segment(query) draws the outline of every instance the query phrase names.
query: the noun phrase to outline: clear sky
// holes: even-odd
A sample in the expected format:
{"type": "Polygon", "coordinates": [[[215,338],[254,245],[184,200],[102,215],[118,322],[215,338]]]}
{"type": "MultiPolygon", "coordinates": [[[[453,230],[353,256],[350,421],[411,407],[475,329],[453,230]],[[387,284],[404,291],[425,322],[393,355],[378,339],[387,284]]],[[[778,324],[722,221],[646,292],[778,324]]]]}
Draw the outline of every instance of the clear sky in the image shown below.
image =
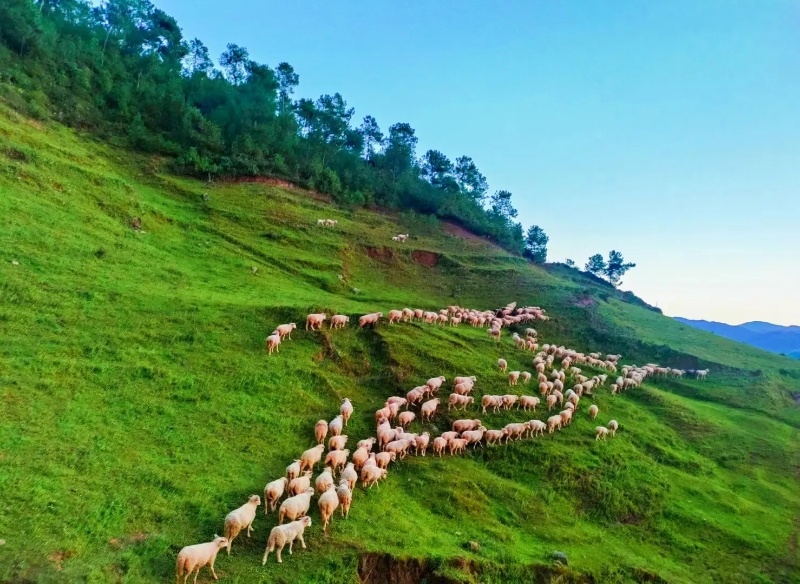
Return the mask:
{"type": "Polygon", "coordinates": [[[622,284],[669,314],[729,322],[766,320],[781,324],[800,324],[800,4],[793,0],[537,1],[418,0],[413,2],[214,0],[154,0],[155,4],[177,18],[186,38],[199,37],[217,57],[229,41],[248,47],[252,59],[273,66],[287,60],[301,76],[297,96],[312,97],[339,91],[355,110],[357,120],[371,113],[384,130],[395,121],[409,122],[418,132],[420,152],[436,147],[451,157],[471,155],[494,189],[511,190],[523,225],[540,224],[550,236],[550,260],[573,259],[582,266],[590,254],[616,249],[638,264],[622,284]]]}

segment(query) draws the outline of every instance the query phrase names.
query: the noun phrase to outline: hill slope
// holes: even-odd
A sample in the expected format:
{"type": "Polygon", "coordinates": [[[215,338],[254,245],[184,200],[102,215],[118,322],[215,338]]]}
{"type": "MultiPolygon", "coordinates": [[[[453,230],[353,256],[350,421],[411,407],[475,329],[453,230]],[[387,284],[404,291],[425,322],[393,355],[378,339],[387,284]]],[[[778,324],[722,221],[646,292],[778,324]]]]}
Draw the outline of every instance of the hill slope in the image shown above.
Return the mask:
{"type": "MultiPolygon", "coordinates": [[[[335,208],[314,195],[267,184],[206,184],[169,175],[161,160],[143,158],[77,136],[60,126],[45,127],[0,108],[0,188],[0,299],[0,538],[0,580],[15,582],[160,582],[172,578],[176,551],[221,531],[223,518],[313,443],[313,422],[333,416],[345,395],[357,408],[347,432],[353,440],[373,433],[373,413],[388,396],[404,392],[434,375],[477,375],[479,394],[509,391],[494,362],[502,355],[514,369],[530,368],[530,354],[515,351],[507,335],[497,347],[481,329],[404,325],[314,333],[298,330],[273,358],[264,354],[263,339],[278,322],[299,322],[312,310],[357,314],[407,306],[433,309],[452,304],[490,309],[513,301],[544,306],[553,320],[536,326],[543,340],[589,351],[621,352],[625,361],[711,369],[709,382],[658,380],[620,396],[598,391],[599,421],[617,418],[622,428],[615,439],[597,443],[585,412],[562,433],[449,458],[410,458],[395,466],[380,489],[357,491],[349,520],[334,519],[330,538],[323,537],[314,508],[307,549],[262,568],[259,561],[274,517],[257,516],[253,539],[238,538],[231,557],[220,556],[216,566],[223,582],[382,582],[387,570],[398,570],[398,581],[548,581],[791,582],[798,575],[798,411],[791,396],[800,390],[800,365],[693,329],[640,306],[566,268],[536,268],[481,241],[449,236],[439,223],[425,218],[335,208]],[[550,566],[554,549],[568,554],[569,568],[550,566]],[[317,229],[319,216],[338,219],[336,230],[317,229]],[[405,247],[389,241],[396,232],[413,233],[405,247]],[[129,228],[132,217],[142,218],[142,233],[129,228]]],[[[514,411],[481,417],[490,428],[549,414],[514,411]]],[[[440,433],[455,416],[444,415],[417,429],[440,433]]]]}
{"type": "Polygon", "coordinates": [[[759,321],[749,322],[738,325],[730,325],[714,321],[694,320],[676,317],[675,320],[702,330],[715,333],[726,338],[751,345],[768,351],[785,354],[791,356],[800,352],[800,326],[781,326],[759,321]]]}

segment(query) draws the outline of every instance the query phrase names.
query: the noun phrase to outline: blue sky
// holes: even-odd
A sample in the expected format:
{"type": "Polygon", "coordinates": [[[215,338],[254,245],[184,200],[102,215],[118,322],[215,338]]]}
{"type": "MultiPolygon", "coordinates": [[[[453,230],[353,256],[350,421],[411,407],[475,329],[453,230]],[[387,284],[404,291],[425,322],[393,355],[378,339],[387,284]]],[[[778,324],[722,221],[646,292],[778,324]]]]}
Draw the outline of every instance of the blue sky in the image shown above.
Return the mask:
{"type": "Polygon", "coordinates": [[[398,121],[409,122],[418,132],[421,152],[434,147],[454,158],[463,154],[472,156],[494,189],[511,190],[523,225],[540,224],[550,236],[550,260],[575,259],[581,266],[592,253],[618,249],[638,265],[622,284],[669,314],[737,323],[755,319],[800,325],[800,100],[800,4],[789,1],[541,1],[495,2],[428,0],[405,2],[155,0],[155,4],[177,18],[186,38],[200,37],[217,57],[229,41],[248,47],[252,59],[272,66],[287,60],[300,75],[299,97],[339,91],[356,111],[357,119],[373,114],[383,129],[398,121]]]}

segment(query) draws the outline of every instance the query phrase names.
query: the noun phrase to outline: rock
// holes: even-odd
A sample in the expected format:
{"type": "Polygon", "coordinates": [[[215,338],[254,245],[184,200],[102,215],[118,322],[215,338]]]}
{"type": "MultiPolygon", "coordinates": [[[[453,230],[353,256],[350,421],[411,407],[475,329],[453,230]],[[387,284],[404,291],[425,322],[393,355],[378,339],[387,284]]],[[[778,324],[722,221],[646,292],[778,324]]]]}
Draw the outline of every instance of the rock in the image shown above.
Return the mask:
{"type": "Polygon", "coordinates": [[[567,556],[564,552],[558,551],[554,551],[550,556],[553,560],[558,562],[564,565],[568,565],[568,560],[567,556]]]}
{"type": "Polygon", "coordinates": [[[476,553],[480,551],[480,545],[476,540],[475,542],[474,540],[469,542],[469,547],[472,552],[476,552],[476,553]]]}

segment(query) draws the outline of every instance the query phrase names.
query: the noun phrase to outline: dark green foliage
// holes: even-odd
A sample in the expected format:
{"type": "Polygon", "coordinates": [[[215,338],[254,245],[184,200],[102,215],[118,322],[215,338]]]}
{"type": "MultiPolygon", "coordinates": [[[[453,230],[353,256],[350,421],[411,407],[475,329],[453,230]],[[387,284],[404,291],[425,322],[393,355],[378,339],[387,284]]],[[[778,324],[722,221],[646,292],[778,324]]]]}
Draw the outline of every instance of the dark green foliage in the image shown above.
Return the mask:
{"type": "Polygon", "coordinates": [[[525,238],[525,255],[535,263],[544,263],[547,258],[547,246],[549,238],[541,227],[534,225],[528,228],[525,238]]]}
{"type": "Polygon", "coordinates": [[[606,269],[606,264],[604,259],[601,254],[593,254],[588,260],[585,266],[585,271],[586,271],[596,276],[600,276],[604,274],[606,269]]]}
{"type": "Polygon", "coordinates": [[[138,149],[173,156],[178,170],[210,180],[216,177],[274,176],[320,191],[351,207],[373,203],[450,219],[518,254],[524,253],[523,234],[507,191],[499,191],[484,209],[488,182],[468,155],[452,161],[440,151],[430,150],[420,162],[416,157],[417,136],[408,123],[393,124],[385,137],[372,115],[364,117],[361,127],[352,126],[354,111],[339,93],[308,99],[292,99],[300,78],[289,63],[282,62],[274,69],[252,61],[246,48],[231,42],[220,57],[217,70],[206,46],[199,39],[185,40],[175,20],[147,0],[109,0],[101,4],[80,0],[10,0],[0,3],[0,83],[11,83],[14,89],[0,88],[0,95],[23,112],[41,119],[51,113],[60,121],[108,136],[119,136],[138,149]]]}

